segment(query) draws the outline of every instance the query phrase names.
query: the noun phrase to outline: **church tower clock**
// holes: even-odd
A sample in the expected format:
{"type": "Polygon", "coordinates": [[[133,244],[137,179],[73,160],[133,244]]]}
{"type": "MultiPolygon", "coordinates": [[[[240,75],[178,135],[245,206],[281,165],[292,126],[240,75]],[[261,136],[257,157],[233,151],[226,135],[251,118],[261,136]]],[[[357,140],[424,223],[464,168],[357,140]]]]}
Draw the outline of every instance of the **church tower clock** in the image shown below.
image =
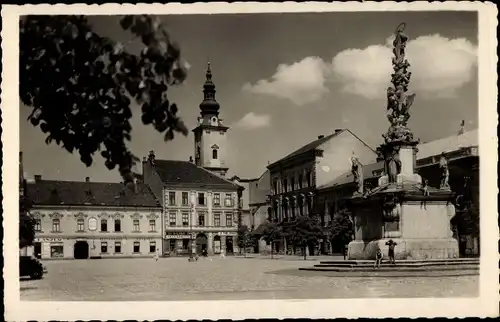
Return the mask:
{"type": "Polygon", "coordinates": [[[212,75],[210,63],[208,63],[208,67],[206,73],[206,80],[203,88],[204,98],[200,105],[200,114],[197,127],[193,129],[195,141],[195,164],[224,177],[229,169],[225,163],[225,159],[227,150],[226,133],[229,127],[223,125],[222,121],[219,117],[219,111],[220,107],[215,98],[215,86],[212,80],[212,75]]]}

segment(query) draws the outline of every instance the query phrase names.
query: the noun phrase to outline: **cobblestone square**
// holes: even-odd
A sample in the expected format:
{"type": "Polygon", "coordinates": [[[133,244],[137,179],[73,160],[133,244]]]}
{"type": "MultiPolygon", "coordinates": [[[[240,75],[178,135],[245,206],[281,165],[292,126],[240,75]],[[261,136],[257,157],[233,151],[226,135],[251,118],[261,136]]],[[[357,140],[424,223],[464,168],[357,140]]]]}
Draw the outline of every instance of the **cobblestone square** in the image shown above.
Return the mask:
{"type": "Polygon", "coordinates": [[[48,274],[40,281],[21,281],[21,300],[40,301],[130,301],[215,300],[295,299],[357,298],[440,297],[478,297],[479,287],[479,276],[448,277],[416,277],[394,278],[373,277],[345,278],[324,276],[301,273],[297,268],[311,266],[315,261],[304,261],[299,259],[231,258],[222,259],[215,258],[201,258],[196,262],[188,262],[187,258],[161,258],[157,261],[151,258],[131,259],[78,260],[46,261],[42,263],[48,268],[48,274]]]}

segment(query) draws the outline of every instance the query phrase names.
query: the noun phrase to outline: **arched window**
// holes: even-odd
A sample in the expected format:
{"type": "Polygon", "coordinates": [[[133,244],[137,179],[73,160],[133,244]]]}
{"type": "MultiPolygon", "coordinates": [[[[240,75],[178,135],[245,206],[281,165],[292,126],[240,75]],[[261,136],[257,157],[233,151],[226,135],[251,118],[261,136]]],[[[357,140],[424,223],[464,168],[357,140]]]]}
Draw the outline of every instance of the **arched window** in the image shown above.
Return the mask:
{"type": "Polygon", "coordinates": [[[212,152],[212,157],[213,159],[217,159],[218,157],[218,153],[217,149],[213,149],[212,152]]]}

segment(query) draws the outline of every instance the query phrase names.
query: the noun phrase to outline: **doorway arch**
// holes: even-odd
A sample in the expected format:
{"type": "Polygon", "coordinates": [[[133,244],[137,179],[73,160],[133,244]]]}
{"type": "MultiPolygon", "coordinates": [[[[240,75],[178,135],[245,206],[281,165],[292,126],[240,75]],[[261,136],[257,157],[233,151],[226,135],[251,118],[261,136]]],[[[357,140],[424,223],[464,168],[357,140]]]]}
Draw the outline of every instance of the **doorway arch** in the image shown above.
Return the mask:
{"type": "Polygon", "coordinates": [[[199,233],[196,237],[196,251],[198,255],[202,255],[205,250],[208,250],[208,240],[207,236],[203,233],[199,233]]]}
{"type": "Polygon", "coordinates": [[[74,258],[77,259],[88,259],[89,257],[89,246],[88,242],[84,241],[76,241],[74,245],[74,258]]]}

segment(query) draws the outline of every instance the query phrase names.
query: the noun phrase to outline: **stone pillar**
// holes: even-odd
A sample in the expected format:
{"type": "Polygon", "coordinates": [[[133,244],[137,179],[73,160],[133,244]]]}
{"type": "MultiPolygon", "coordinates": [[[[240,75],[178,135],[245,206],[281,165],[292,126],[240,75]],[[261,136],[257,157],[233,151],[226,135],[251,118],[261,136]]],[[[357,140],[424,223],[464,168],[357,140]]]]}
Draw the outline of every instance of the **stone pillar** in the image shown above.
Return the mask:
{"type": "Polygon", "coordinates": [[[410,146],[402,146],[399,151],[399,155],[401,162],[401,174],[406,175],[413,175],[414,173],[413,163],[414,151],[413,153],[414,148],[410,146]]]}
{"type": "Polygon", "coordinates": [[[209,232],[207,236],[207,252],[209,256],[212,256],[213,254],[213,245],[214,241],[213,234],[212,232],[209,232]]]}

